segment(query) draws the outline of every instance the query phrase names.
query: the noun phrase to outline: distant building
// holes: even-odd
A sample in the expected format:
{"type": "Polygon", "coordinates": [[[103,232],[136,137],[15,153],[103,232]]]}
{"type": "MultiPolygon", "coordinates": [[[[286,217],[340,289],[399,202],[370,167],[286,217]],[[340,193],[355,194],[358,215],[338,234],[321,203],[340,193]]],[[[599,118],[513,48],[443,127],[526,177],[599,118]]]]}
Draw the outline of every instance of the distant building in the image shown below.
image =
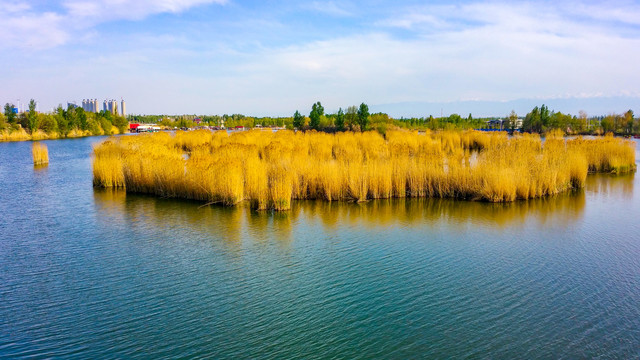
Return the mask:
{"type": "Polygon", "coordinates": [[[121,115],[124,117],[126,117],[126,105],[124,100],[122,98],[121,101],[121,115]]]}
{"type": "MultiPolygon", "coordinates": [[[[99,105],[97,99],[82,99],[82,108],[87,112],[92,112],[96,113],[100,111],[99,105]]],[[[118,110],[118,102],[113,99],[111,100],[104,100],[102,106],[102,111],[108,111],[114,114],[121,114],[118,110]]],[[[121,101],[122,109],[121,113],[124,117],[126,113],[124,100],[121,101]]]]}
{"type": "Polygon", "coordinates": [[[82,108],[87,112],[97,112],[97,100],[95,99],[83,99],[82,104],[82,108]]]}
{"type": "Polygon", "coordinates": [[[104,111],[108,111],[112,113],[113,114],[117,114],[118,112],[118,108],[117,101],[113,99],[111,100],[104,100],[103,105],[103,107],[104,111]]]}
{"type": "Polygon", "coordinates": [[[97,99],[84,99],[82,102],[82,108],[87,112],[91,112],[95,113],[98,112],[98,104],[97,99]]]}

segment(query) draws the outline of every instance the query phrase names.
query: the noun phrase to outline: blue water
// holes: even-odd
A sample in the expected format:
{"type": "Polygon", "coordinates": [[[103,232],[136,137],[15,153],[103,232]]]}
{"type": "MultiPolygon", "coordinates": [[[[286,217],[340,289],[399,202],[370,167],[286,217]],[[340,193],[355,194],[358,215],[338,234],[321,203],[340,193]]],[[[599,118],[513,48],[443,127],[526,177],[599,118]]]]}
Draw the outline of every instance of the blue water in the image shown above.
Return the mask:
{"type": "Polygon", "coordinates": [[[640,354],[640,198],[638,176],[591,175],[584,191],[540,200],[501,204],[426,199],[375,201],[361,203],[296,202],[289,213],[260,213],[244,208],[203,207],[198,203],[92,189],[90,147],[101,138],[48,141],[50,166],[33,169],[30,143],[0,143],[0,358],[234,358],[363,358],[639,358],[640,354]]]}

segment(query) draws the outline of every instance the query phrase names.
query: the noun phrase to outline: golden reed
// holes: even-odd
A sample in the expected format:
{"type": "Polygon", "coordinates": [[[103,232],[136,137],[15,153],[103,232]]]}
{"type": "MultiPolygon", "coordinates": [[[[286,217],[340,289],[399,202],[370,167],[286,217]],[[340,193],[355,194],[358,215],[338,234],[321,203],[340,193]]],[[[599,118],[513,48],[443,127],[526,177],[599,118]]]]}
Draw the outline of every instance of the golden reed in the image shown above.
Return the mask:
{"type": "Polygon", "coordinates": [[[632,142],[611,137],[567,140],[558,136],[548,136],[544,143],[539,136],[526,134],[510,137],[505,133],[486,133],[475,131],[414,132],[406,131],[389,131],[384,137],[375,132],[329,134],[325,133],[281,131],[276,132],[252,131],[229,134],[225,131],[213,132],[203,131],[177,132],[174,136],[164,133],[112,138],[95,147],[93,167],[95,187],[123,187],[128,191],[199,200],[230,205],[246,200],[256,209],[288,210],[293,199],[322,199],[328,201],[364,201],[370,199],[414,197],[452,198],[501,202],[541,197],[583,187],[588,173],[602,171],[620,173],[635,171],[635,148],[632,142]]]}
{"type": "Polygon", "coordinates": [[[38,142],[33,142],[32,147],[32,152],[33,162],[35,166],[44,165],[49,164],[48,149],[45,144],[38,142]]]}

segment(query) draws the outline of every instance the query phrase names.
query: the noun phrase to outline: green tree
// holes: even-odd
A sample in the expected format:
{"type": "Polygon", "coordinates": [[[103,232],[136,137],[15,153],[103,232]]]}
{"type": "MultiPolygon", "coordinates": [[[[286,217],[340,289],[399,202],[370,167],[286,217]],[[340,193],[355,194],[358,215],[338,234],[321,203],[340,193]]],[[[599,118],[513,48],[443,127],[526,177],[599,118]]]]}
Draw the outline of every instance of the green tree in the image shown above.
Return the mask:
{"type": "Polygon", "coordinates": [[[507,118],[504,119],[503,124],[503,129],[509,131],[513,131],[515,127],[515,123],[517,120],[517,115],[513,109],[510,114],[507,118]]]}
{"type": "Polygon", "coordinates": [[[628,110],[624,115],[625,129],[625,133],[630,134],[633,132],[634,118],[634,114],[632,110],[628,110]]]}
{"type": "Polygon", "coordinates": [[[38,128],[39,122],[38,113],[37,115],[36,108],[37,104],[35,100],[31,99],[28,106],[29,108],[29,112],[27,117],[28,121],[28,126],[31,133],[35,132],[38,128]]]}
{"type": "Polygon", "coordinates": [[[458,125],[462,122],[462,120],[461,115],[453,113],[455,114],[451,114],[447,119],[447,122],[451,124],[458,125]]]}
{"type": "Polygon", "coordinates": [[[39,114],[38,115],[38,119],[39,129],[43,130],[44,132],[49,134],[58,131],[58,124],[56,120],[56,116],[53,114],[45,114],[41,113],[39,114]]]}
{"type": "Polygon", "coordinates": [[[302,128],[304,125],[305,120],[304,116],[300,114],[298,110],[295,111],[293,118],[293,126],[299,130],[302,130],[302,128]]]}
{"type": "Polygon", "coordinates": [[[125,117],[117,115],[115,115],[112,121],[113,125],[117,128],[118,128],[119,133],[122,134],[126,132],[128,126],[128,122],[125,117]]]}
{"type": "Polygon", "coordinates": [[[4,131],[8,126],[7,127],[6,119],[3,113],[0,113],[0,131],[4,131]]]}
{"type": "Polygon", "coordinates": [[[428,128],[432,130],[436,130],[440,128],[440,124],[438,120],[431,115],[430,115],[426,124],[428,128]]]}
{"type": "Polygon", "coordinates": [[[368,106],[364,103],[361,103],[360,108],[359,106],[357,114],[358,124],[362,132],[366,130],[369,120],[369,110],[368,106]]]}
{"type": "Polygon", "coordinates": [[[65,110],[61,107],[63,106],[58,106],[58,108],[56,108],[55,114],[55,118],[58,126],[58,130],[62,136],[67,136],[69,129],[67,117],[65,113],[65,110]]]}
{"type": "Polygon", "coordinates": [[[338,131],[344,131],[345,129],[345,118],[344,113],[341,107],[340,107],[336,116],[335,120],[335,124],[338,131]]]}
{"type": "Polygon", "coordinates": [[[529,132],[538,132],[538,133],[542,132],[542,128],[541,115],[540,109],[536,106],[531,112],[527,113],[523,122],[523,130],[529,132]]]}
{"type": "Polygon", "coordinates": [[[81,107],[77,107],[74,109],[75,113],[76,120],[77,122],[79,127],[83,130],[90,130],[95,129],[95,126],[93,125],[90,126],[89,123],[90,120],[95,120],[96,116],[96,113],[90,112],[88,113],[84,111],[81,107]]]}
{"type": "Polygon", "coordinates": [[[16,121],[17,116],[16,115],[13,111],[14,105],[9,103],[6,103],[4,107],[4,114],[8,123],[11,124],[15,123],[16,121]]]}
{"type": "Polygon", "coordinates": [[[76,113],[76,108],[72,107],[73,106],[68,106],[66,112],[65,110],[64,115],[67,121],[69,131],[73,129],[81,129],[76,113]]]}
{"type": "Polygon", "coordinates": [[[602,119],[600,124],[602,128],[602,129],[605,133],[612,132],[615,130],[615,121],[616,115],[611,114],[607,116],[602,119]]]}
{"type": "Polygon", "coordinates": [[[321,117],[324,115],[324,109],[321,104],[319,100],[318,102],[313,104],[311,112],[309,116],[310,120],[310,126],[312,129],[319,130],[321,117]]]}
{"type": "Polygon", "coordinates": [[[26,112],[23,112],[18,114],[16,121],[19,126],[23,128],[21,129],[28,129],[29,127],[29,119],[26,112]]]}
{"type": "Polygon", "coordinates": [[[549,127],[550,120],[551,118],[549,109],[543,104],[540,109],[540,121],[542,125],[539,131],[541,132],[545,130],[548,126],[549,127]]]}
{"type": "Polygon", "coordinates": [[[588,127],[588,116],[586,112],[582,110],[580,110],[578,115],[576,128],[572,130],[574,130],[574,132],[582,133],[586,131],[588,127]]]}
{"type": "Polygon", "coordinates": [[[353,130],[353,126],[357,125],[357,118],[358,108],[355,106],[349,106],[345,115],[345,120],[346,126],[348,126],[350,130],[353,130]]]}

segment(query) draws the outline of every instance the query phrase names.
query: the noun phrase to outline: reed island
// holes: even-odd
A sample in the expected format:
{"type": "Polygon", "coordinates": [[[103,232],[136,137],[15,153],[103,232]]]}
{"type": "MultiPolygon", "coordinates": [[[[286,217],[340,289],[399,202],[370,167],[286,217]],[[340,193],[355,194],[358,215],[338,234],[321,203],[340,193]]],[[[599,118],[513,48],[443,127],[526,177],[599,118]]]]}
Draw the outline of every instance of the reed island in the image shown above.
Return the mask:
{"type": "Polygon", "coordinates": [[[635,150],[633,142],[610,136],[591,139],[578,138],[566,139],[559,135],[549,134],[543,142],[537,133],[509,136],[505,133],[488,133],[477,131],[389,131],[384,136],[376,132],[342,132],[336,133],[252,130],[230,134],[225,131],[214,132],[204,130],[110,138],[94,148],[93,171],[94,187],[123,188],[128,192],[153,194],[162,197],[192,199],[231,206],[247,200],[257,210],[288,210],[295,199],[313,199],[329,201],[361,201],[397,197],[434,197],[501,202],[541,197],[582,188],[589,173],[598,172],[624,173],[635,171],[635,150]]]}

